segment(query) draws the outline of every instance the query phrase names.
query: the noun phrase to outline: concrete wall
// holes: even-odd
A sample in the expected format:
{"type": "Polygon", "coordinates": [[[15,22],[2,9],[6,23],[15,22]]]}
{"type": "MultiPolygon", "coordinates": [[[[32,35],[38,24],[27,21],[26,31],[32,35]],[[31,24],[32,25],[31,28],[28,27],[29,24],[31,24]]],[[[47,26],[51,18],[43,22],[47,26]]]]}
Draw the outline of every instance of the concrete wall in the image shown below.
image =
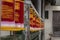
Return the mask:
{"type": "Polygon", "coordinates": [[[49,11],[49,18],[47,19],[45,19],[45,40],[47,40],[51,37],[48,35],[53,33],[52,23],[53,13],[52,11],[60,11],[60,6],[51,6],[49,5],[44,9],[49,11]]]}
{"type": "Polygon", "coordinates": [[[48,40],[50,38],[49,34],[52,33],[52,12],[50,6],[51,5],[47,6],[46,10],[49,12],[49,16],[48,17],[50,18],[46,19],[45,20],[45,40],[48,40]]]}

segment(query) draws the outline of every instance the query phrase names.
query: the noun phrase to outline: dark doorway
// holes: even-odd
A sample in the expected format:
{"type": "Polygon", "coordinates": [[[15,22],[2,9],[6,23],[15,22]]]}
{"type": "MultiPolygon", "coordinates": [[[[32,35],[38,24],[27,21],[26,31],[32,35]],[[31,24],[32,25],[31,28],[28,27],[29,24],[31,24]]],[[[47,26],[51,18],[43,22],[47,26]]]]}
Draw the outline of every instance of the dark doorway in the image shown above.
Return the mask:
{"type": "Polygon", "coordinates": [[[55,36],[60,36],[60,11],[53,11],[53,32],[55,36]]]}

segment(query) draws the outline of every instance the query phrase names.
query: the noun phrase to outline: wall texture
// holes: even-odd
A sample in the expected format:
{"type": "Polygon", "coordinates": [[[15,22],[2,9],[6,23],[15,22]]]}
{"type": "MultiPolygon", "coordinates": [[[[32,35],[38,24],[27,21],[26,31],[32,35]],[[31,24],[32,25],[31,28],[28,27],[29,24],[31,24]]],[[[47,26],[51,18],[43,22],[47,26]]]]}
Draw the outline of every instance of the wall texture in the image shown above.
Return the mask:
{"type": "Polygon", "coordinates": [[[0,37],[4,37],[10,35],[10,32],[8,31],[0,31],[0,37]]]}
{"type": "Polygon", "coordinates": [[[56,5],[60,5],[60,0],[56,0],[56,5]]]}

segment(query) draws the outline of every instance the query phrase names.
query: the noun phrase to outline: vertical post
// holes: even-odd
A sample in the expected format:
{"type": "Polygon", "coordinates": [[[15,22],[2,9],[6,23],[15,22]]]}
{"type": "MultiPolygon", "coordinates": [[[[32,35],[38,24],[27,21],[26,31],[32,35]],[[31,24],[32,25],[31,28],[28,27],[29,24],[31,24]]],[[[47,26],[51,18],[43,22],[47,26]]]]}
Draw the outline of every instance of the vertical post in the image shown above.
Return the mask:
{"type": "Polygon", "coordinates": [[[31,4],[30,0],[25,0],[24,3],[25,3],[24,6],[24,27],[26,28],[25,33],[25,40],[30,40],[30,26],[29,22],[30,20],[29,16],[30,12],[30,2],[31,4]]]}
{"type": "Polygon", "coordinates": [[[39,15],[41,18],[41,0],[38,0],[38,5],[39,11],[39,15]]]}
{"type": "Polygon", "coordinates": [[[41,29],[39,32],[39,40],[41,40],[41,29]]]}
{"type": "MultiPolygon", "coordinates": [[[[39,7],[38,5],[39,9],[39,14],[40,16],[43,20],[42,21],[44,22],[44,14],[45,16],[44,11],[44,0],[39,0],[39,7]]],[[[42,36],[41,34],[42,30],[40,30],[39,33],[39,40],[43,40],[42,39],[41,35],[42,36]]],[[[41,21],[40,20],[40,22],[41,22],[41,21]]]]}
{"type": "MultiPolygon", "coordinates": [[[[41,1],[41,9],[42,7],[41,12],[41,16],[43,20],[42,20],[44,23],[44,18],[45,20],[44,16],[45,18],[44,9],[45,11],[44,7],[45,9],[44,5],[45,7],[44,2],[46,1],[42,0],[41,1]]],[[[41,36],[41,40],[44,40],[44,35],[41,34],[41,36]]],[[[41,32],[42,34],[42,32],[45,33],[43,31],[45,30],[41,30],[41,32]]]]}
{"type": "MultiPolygon", "coordinates": [[[[45,23],[45,0],[43,0],[43,21],[45,23]]],[[[44,32],[43,32],[43,40],[45,40],[45,26],[44,26],[44,30],[43,30],[44,32]]],[[[45,24],[44,24],[45,25],[45,24]]]]}
{"type": "MultiPolygon", "coordinates": [[[[41,9],[41,0],[38,0],[38,5],[39,11],[39,15],[41,18],[41,12],[42,14],[41,9]]],[[[41,40],[41,30],[39,30],[39,40],[41,40]]],[[[41,21],[40,20],[40,22],[41,22],[41,21]]]]}
{"type": "Polygon", "coordinates": [[[45,19],[45,0],[43,0],[43,22],[45,19]]]}
{"type": "MultiPolygon", "coordinates": [[[[1,16],[2,10],[1,12],[2,4],[2,0],[0,0],[0,30],[1,28],[1,16]]],[[[0,31],[0,40],[1,40],[1,29],[0,31]]]]}

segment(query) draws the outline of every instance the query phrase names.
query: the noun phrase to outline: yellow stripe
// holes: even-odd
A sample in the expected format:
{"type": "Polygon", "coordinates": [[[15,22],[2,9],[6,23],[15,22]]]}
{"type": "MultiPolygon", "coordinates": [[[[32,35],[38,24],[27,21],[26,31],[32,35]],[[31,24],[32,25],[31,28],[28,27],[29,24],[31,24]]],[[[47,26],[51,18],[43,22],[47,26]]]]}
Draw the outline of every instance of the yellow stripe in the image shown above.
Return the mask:
{"type": "Polygon", "coordinates": [[[36,32],[40,30],[34,30],[30,29],[30,32],[36,32]]]}
{"type": "Polygon", "coordinates": [[[14,1],[25,2],[22,0],[16,0],[14,1]]]}
{"type": "Polygon", "coordinates": [[[12,27],[2,26],[1,28],[0,26],[0,30],[7,31],[18,31],[25,30],[25,28],[20,28],[22,27],[18,28],[20,27],[12,27]]]}
{"type": "Polygon", "coordinates": [[[10,2],[15,2],[12,0],[3,0],[1,1],[10,2]]]}

